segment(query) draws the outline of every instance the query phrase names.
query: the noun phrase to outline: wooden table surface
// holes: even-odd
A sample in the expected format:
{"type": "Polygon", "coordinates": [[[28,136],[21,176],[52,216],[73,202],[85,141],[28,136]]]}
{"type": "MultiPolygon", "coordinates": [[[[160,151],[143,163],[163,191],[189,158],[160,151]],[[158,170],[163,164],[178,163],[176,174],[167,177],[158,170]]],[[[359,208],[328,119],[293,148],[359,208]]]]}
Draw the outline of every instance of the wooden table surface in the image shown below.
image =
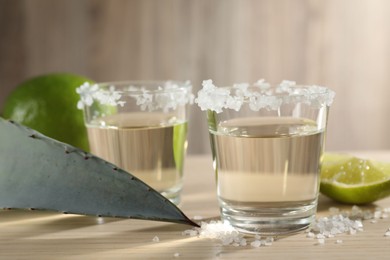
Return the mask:
{"type": "MultiPolygon", "coordinates": [[[[326,240],[325,244],[319,246],[315,239],[307,238],[304,232],[277,240],[272,245],[255,248],[249,245],[245,247],[222,246],[220,241],[204,238],[184,236],[181,232],[191,228],[184,225],[138,220],[93,217],[42,211],[2,210],[0,213],[0,259],[191,259],[307,259],[390,259],[390,237],[384,237],[385,232],[390,228],[390,218],[379,219],[376,224],[364,220],[364,230],[354,235],[343,234],[326,240]],[[159,242],[152,241],[155,236],[159,237],[159,242]],[[336,243],[338,239],[344,242],[340,244],[336,243]]],[[[219,215],[214,183],[211,156],[189,156],[186,163],[185,182],[181,209],[191,218],[195,216],[201,216],[206,220],[217,219],[219,215]]],[[[318,217],[329,215],[328,207],[337,207],[347,209],[352,207],[335,203],[321,196],[318,211],[318,217]]],[[[374,159],[390,161],[390,151],[373,151],[369,152],[355,152],[355,154],[374,159]]],[[[373,205],[368,205],[362,208],[371,209],[378,207],[390,207],[390,197],[377,202],[373,205]]]]}

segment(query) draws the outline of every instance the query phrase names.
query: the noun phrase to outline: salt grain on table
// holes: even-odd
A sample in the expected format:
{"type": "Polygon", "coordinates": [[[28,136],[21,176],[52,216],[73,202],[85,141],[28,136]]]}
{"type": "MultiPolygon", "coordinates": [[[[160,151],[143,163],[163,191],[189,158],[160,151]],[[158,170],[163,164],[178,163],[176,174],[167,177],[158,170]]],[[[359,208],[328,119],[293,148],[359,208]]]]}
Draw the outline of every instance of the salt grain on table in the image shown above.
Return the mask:
{"type": "Polygon", "coordinates": [[[257,240],[254,241],[250,243],[252,244],[249,244],[253,247],[260,247],[261,245],[261,241],[257,240]]]}
{"type": "MultiPolygon", "coordinates": [[[[329,208],[331,215],[327,217],[317,218],[312,224],[308,230],[306,230],[306,237],[317,240],[317,245],[321,245],[325,244],[326,240],[341,234],[346,234],[353,235],[363,231],[363,220],[370,220],[371,223],[375,223],[380,219],[388,218],[390,212],[390,208],[386,208],[384,209],[378,208],[373,212],[369,210],[363,210],[357,206],[353,206],[351,211],[342,211],[336,207],[329,208]]],[[[211,221],[208,223],[203,221],[200,228],[194,228],[190,230],[184,230],[183,235],[194,237],[216,239],[221,241],[222,245],[239,246],[245,246],[249,245],[252,247],[271,246],[274,241],[274,237],[268,237],[262,240],[260,235],[256,235],[250,239],[245,239],[243,234],[239,233],[236,229],[227,222],[217,221],[211,221]]],[[[385,237],[390,237],[390,228],[384,234],[385,237]]],[[[343,240],[338,239],[334,242],[337,244],[342,244],[343,240]]]]}

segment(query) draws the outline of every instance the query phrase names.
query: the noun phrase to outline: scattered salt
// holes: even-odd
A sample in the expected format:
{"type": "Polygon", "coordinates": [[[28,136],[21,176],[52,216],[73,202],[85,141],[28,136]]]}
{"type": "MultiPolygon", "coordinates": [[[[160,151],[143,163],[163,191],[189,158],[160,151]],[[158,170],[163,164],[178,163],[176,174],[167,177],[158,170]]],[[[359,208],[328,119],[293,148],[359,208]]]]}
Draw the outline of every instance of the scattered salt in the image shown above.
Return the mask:
{"type": "Polygon", "coordinates": [[[339,214],[340,210],[338,208],[334,207],[330,207],[329,210],[330,213],[333,214],[339,214]]]}
{"type": "Polygon", "coordinates": [[[174,257],[176,258],[180,257],[180,253],[176,252],[175,254],[174,252],[174,257]]]}
{"type": "Polygon", "coordinates": [[[190,230],[185,230],[182,234],[186,236],[197,236],[201,238],[206,238],[219,240],[223,246],[228,246],[241,247],[249,245],[253,247],[258,247],[262,245],[270,246],[274,241],[274,237],[268,237],[261,239],[260,235],[256,235],[248,241],[248,239],[244,237],[244,235],[239,232],[232,226],[228,222],[216,221],[211,221],[208,223],[203,221],[200,228],[194,228],[190,230]]]}
{"type": "Polygon", "coordinates": [[[247,244],[247,240],[246,239],[242,239],[240,242],[240,246],[246,246],[247,244]]]}
{"type": "MultiPolygon", "coordinates": [[[[336,208],[330,208],[329,211],[335,213],[325,217],[317,218],[306,231],[306,238],[315,239],[317,245],[324,245],[327,239],[335,237],[341,234],[355,235],[359,232],[363,232],[363,220],[370,220],[371,223],[376,223],[383,215],[387,216],[390,212],[390,208],[383,209],[377,208],[374,212],[362,209],[357,206],[353,206],[351,211],[342,211],[336,208]]],[[[237,247],[250,245],[252,247],[271,246],[274,241],[274,237],[267,237],[263,238],[257,234],[250,239],[244,238],[244,235],[240,233],[232,226],[228,222],[216,221],[211,221],[208,223],[203,221],[200,228],[194,228],[190,230],[185,230],[182,234],[186,236],[215,239],[220,241],[222,245],[228,246],[228,245],[237,247]]],[[[390,227],[384,234],[385,237],[390,237],[390,227]]],[[[335,244],[342,244],[344,240],[339,239],[335,240],[335,244]]]]}
{"type": "Polygon", "coordinates": [[[256,240],[252,242],[249,244],[253,247],[260,247],[261,245],[261,241],[260,240],[256,240]]]}
{"type": "Polygon", "coordinates": [[[183,235],[198,236],[202,238],[206,238],[217,239],[221,241],[223,245],[230,245],[234,243],[240,244],[242,239],[244,239],[242,234],[241,234],[232,226],[228,222],[214,221],[210,221],[210,223],[202,222],[200,228],[196,228],[189,230],[183,231],[183,235]]]}
{"type": "Polygon", "coordinates": [[[316,235],[312,232],[308,232],[306,236],[308,238],[314,238],[315,236],[316,235]]]}
{"type": "Polygon", "coordinates": [[[377,219],[381,218],[382,212],[377,210],[374,212],[374,218],[377,219]]]}
{"type": "Polygon", "coordinates": [[[357,231],[355,229],[351,228],[349,230],[349,234],[351,235],[355,235],[357,231]]]}
{"type": "Polygon", "coordinates": [[[271,246],[274,241],[274,238],[272,237],[267,237],[265,241],[264,240],[264,245],[267,246],[271,246]]]}
{"type": "Polygon", "coordinates": [[[160,240],[158,236],[156,236],[151,240],[154,242],[159,242],[160,240]]]}
{"type": "Polygon", "coordinates": [[[311,232],[316,233],[318,238],[324,238],[328,234],[335,235],[348,232],[353,233],[357,231],[361,231],[362,227],[362,222],[358,220],[353,220],[340,214],[329,217],[329,218],[325,217],[317,219],[313,224],[311,228],[311,232]]]}
{"type": "MultiPolygon", "coordinates": [[[[316,238],[319,245],[320,244],[324,244],[326,238],[332,238],[340,234],[347,234],[354,235],[358,232],[363,231],[363,225],[362,220],[369,215],[367,212],[361,209],[357,206],[353,206],[350,212],[346,211],[341,212],[339,209],[333,207],[328,210],[333,214],[327,217],[319,218],[313,222],[306,237],[311,238],[316,238]]],[[[372,217],[372,213],[370,216],[372,217]]]]}
{"type": "Polygon", "coordinates": [[[197,236],[198,234],[199,233],[195,230],[185,230],[183,233],[183,235],[187,235],[191,237],[197,236]]]}

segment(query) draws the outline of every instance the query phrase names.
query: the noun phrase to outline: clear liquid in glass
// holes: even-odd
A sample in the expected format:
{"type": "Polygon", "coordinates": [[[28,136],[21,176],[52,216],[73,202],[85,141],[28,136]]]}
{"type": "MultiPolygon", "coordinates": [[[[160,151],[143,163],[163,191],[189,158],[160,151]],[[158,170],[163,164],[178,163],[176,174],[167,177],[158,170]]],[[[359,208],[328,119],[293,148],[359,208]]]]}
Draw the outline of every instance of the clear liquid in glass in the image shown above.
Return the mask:
{"type": "Polygon", "coordinates": [[[96,124],[91,124],[87,125],[87,129],[91,152],[96,155],[112,163],[136,176],[176,204],[180,203],[180,192],[182,188],[183,164],[187,144],[186,140],[187,128],[187,122],[176,122],[175,117],[162,113],[124,113],[97,119],[95,120],[96,124]]]}
{"type": "Polygon", "coordinates": [[[210,131],[210,135],[217,185],[217,191],[223,219],[228,221],[240,231],[248,233],[258,233],[272,235],[284,234],[299,231],[309,226],[315,216],[319,186],[320,159],[323,148],[324,135],[323,131],[318,131],[315,122],[303,118],[281,117],[259,117],[233,119],[220,123],[216,132],[210,131]]]}

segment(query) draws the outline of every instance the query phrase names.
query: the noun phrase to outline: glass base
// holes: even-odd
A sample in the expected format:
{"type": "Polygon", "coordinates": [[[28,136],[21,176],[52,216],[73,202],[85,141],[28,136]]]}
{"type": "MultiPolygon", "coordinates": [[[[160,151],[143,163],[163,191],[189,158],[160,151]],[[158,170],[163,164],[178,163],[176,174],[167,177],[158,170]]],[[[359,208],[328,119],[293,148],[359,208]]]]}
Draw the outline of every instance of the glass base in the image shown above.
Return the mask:
{"type": "Polygon", "coordinates": [[[270,236],[280,236],[287,235],[301,231],[309,227],[310,225],[315,219],[317,200],[310,201],[290,202],[249,203],[244,205],[220,200],[222,220],[227,221],[240,232],[250,234],[256,234],[270,236]]]}

